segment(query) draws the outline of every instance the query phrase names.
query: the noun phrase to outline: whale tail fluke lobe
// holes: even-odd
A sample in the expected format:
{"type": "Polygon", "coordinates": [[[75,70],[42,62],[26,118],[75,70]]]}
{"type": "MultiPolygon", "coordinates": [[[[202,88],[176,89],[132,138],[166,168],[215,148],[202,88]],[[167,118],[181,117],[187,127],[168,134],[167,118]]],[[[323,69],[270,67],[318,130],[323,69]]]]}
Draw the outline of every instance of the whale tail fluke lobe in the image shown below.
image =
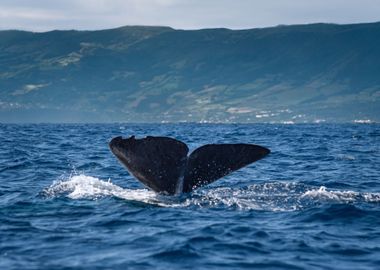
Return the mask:
{"type": "Polygon", "coordinates": [[[174,139],[165,137],[153,137],[149,136],[143,139],[136,139],[132,137],[125,139],[121,137],[117,137],[111,140],[109,144],[110,148],[113,153],[132,175],[145,185],[157,192],[172,194],[174,194],[176,190],[177,181],[181,175],[186,160],[187,154],[189,150],[186,144],[174,139]]]}
{"type": "Polygon", "coordinates": [[[266,156],[270,151],[266,148],[257,145],[247,144],[209,144],[201,147],[192,152],[188,158],[187,169],[185,173],[183,192],[189,192],[195,188],[211,183],[228,174],[252,163],[266,156]]]}
{"type": "Polygon", "coordinates": [[[261,146],[249,144],[213,144],[205,145],[195,150],[188,156],[188,148],[185,143],[168,137],[155,137],[149,136],[142,139],[137,139],[133,136],[127,139],[120,137],[113,138],[109,144],[110,148],[113,153],[135,178],[156,192],[173,195],[179,192],[189,192],[197,188],[213,182],[218,179],[264,157],[269,154],[270,150],[261,146]]]}

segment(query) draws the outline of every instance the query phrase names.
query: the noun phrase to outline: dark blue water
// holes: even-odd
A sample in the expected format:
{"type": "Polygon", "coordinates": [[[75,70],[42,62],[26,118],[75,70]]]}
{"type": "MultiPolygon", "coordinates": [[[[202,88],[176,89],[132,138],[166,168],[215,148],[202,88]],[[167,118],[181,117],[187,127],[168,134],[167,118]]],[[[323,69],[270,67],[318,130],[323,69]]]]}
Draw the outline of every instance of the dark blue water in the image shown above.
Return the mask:
{"type": "Polygon", "coordinates": [[[114,124],[110,125],[0,125],[0,269],[250,269],[254,268],[273,269],[380,269],[380,125],[351,124],[293,125],[224,125],[184,124],[143,125],[114,124]],[[138,136],[155,135],[174,137],[187,143],[191,149],[207,143],[234,143],[240,142],[260,144],[273,150],[269,156],[208,186],[189,194],[178,197],[159,196],[146,189],[129,175],[109,151],[107,144],[112,137],[120,135],[129,136],[134,134],[138,136]]]}

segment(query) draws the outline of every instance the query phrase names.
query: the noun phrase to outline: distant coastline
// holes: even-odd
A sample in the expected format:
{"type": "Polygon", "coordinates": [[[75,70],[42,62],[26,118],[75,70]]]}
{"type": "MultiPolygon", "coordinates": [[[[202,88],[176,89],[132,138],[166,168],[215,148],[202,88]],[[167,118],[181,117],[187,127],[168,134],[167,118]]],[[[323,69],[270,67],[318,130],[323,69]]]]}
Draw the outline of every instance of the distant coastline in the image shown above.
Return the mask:
{"type": "Polygon", "coordinates": [[[343,25],[321,23],[238,30],[225,29],[177,30],[169,27],[149,26],[128,26],[112,29],[92,31],[53,31],[38,33],[15,30],[0,30],[1,59],[0,64],[0,123],[45,122],[100,122],[104,123],[121,122],[149,122],[274,123],[317,123],[328,122],[367,123],[380,122],[380,22],[343,25]]]}

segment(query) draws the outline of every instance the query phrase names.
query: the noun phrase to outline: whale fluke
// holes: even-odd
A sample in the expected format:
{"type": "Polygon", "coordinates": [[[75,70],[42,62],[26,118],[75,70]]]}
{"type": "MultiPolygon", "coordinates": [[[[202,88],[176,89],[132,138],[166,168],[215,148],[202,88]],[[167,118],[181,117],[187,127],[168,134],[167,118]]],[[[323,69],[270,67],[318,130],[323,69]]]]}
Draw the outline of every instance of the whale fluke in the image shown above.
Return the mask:
{"type": "Polygon", "coordinates": [[[111,151],[135,178],[156,192],[172,195],[184,192],[190,192],[197,188],[213,182],[222,177],[262,158],[269,154],[270,150],[261,146],[250,144],[210,144],[199,147],[188,156],[189,149],[186,144],[178,140],[167,137],[155,137],[149,136],[142,139],[137,139],[133,136],[124,140],[121,136],[112,139],[109,144],[111,151]]]}

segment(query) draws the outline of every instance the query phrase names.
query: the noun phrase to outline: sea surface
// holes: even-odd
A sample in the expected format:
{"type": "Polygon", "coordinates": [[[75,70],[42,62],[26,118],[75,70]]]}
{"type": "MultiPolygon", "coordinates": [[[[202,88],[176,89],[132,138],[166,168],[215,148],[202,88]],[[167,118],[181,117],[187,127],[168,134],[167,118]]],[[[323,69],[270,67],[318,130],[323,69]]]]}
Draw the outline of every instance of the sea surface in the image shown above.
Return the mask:
{"type": "Polygon", "coordinates": [[[0,269],[261,269],[380,269],[380,124],[303,124],[287,125],[265,124],[124,124],[70,124],[0,125],[0,269]],[[224,178],[191,193],[173,197],[158,195],[144,187],[129,174],[109,151],[108,144],[111,138],[119,135],[143,137],[149,135],[170,136],[187,143],[191,150],[208,143],[254,143],[270,148],[272,153],[265,158],[224,178]]]}

